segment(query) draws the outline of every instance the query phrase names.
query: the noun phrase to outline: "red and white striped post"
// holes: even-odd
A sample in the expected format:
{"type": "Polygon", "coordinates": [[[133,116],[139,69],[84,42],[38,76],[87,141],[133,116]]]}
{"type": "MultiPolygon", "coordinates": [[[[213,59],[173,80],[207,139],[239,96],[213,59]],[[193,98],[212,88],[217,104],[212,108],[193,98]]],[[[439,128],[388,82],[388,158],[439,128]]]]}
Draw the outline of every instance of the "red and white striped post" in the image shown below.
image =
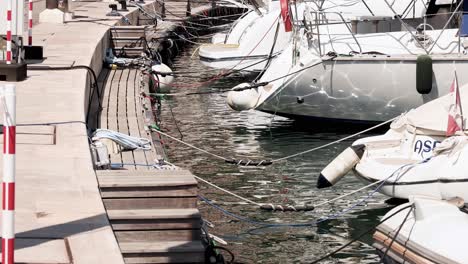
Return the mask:
{"type": "Polygon", "coordinates": [[[33,19],[33,0],[29,0],[28,3],[28,45],[31,46],[32,46],[32,37],[33,19]]]}
{"type": "Polygon", "coordinates": [[[1,89],[4,99],[2,101],[4,112],[3,141],[4,139],[3,152],[3,172],[2,195],[2,264],[14,264],[14,251],[15,229],[15,170],[16,128],[16,89],[14,84],[7,84],[1,89]]]}
{"type": "Polygon", "coordinates": [[[6,58],[6,62],[7,64],[11,64],[12,58],[12,31],[11,33],[12,27],[12,0],[7,0],[8,4],[7,9],[7,21],[6,26],[7,30],[6,34],[7,38],[7,45],[6,58]]]}

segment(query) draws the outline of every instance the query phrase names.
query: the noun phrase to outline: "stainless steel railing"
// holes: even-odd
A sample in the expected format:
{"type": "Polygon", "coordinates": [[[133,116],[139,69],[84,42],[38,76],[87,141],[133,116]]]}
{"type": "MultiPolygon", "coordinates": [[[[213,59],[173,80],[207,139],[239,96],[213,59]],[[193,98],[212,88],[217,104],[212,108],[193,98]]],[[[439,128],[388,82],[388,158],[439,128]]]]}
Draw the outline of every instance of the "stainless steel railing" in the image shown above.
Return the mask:
{"type": "MultiPolygon", "coordinates": [[[[321,56],[325,55],[322,49],[322,43],[320,31],[320,26],[336,24],[345,24],[351,37],[358,48],[360,53],[362,53],[362,47],[356,34],[350,26],[351,22],[346,20],[340,12],[328,12],[311,10],[306,10],[304,13],[304,18],[306,18],[306,12],[309,12],[311,16],[310,20],[314,22],[309,24],[311,30],[315,30],[312,35],[316,35],[317,39],[319,52],[321,56]],[[329,16],[326,15],[336,15],[339,19],[330,24],[329,20],[329,16]]],[[[418,43],[418,46],[422,48],[426,54],[431,54],[436,46],[443,50],[450,50],[450,54],[454,51],[453,47],[454,41],[450,43],[444,48],[439,45],[438,44],[442,36],[452,22],[457,18],[457,14],[461,16],[464,12],[460,10],[464,1],[460,1],[453,12],[436,14],[431,14],[431,16],[445,15],[450,14],[450,16],[445,23],[436,39],[429,44],[425,43],[420,39],[420,35],[417,35],[409,25],[404,21],[402,17],[397,14],[390,3],[386,0],[383,0],[389,8],[395,15],[393,16],[399,21],[405,32],[411,35],[411,38],[418,43]]],[[[427,22],[427,16],[423,16],[423,23],[421,24],[423,27],[423,33],[426,37],[426,27],[431,27],[427,22]]],[[[458,53],[461,53],[461,38],[459,33],[458,36],[458,53]]],[[[399,44],[412,54],[406,47],[407,46],[398,39],[399,44]]],[[[332,43],[333,39],[329,36],[330,45],[332,43]]],[[[296,27],[302,23],[295,23],[296,27]]]]}

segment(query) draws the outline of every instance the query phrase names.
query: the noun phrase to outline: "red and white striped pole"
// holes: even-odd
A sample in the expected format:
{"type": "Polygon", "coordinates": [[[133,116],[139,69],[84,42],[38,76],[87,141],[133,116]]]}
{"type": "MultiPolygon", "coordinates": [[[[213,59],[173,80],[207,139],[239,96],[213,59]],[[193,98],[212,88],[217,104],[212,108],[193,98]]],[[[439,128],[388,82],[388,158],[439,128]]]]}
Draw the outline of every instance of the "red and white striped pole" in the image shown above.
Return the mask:
{"type": "Polygon", "coordinates": [[[4,140],[3,153],[3,172],[2,195],[2,264],[14,264],[14,251],[15,229],[15,170],[16,172],[15,163],[16,135],[16,89],[14,84],[6,84],[2,90],[3,99],[1,103],[3,104],[4,114],[3,139],[4,140]]]}
{"type": "Polygon", "coordinates": [[[7,45],[6,58],[6,62],[7,64],[11,64],[12,58],[12,31],[11,33],[12,27],[12,0],[7,0],[8,4],[7,9],[7,22],[6,24],[7,30],[6,34],[7,38],[7,45]]]}
{"type": "Polygon", "coordinates": [[[29,8],[28,15],[28,45],[31,46],[32,46],[32,37],[33,19],[33,0],[29,0],[28,3],[28,10],[29,8]]]}

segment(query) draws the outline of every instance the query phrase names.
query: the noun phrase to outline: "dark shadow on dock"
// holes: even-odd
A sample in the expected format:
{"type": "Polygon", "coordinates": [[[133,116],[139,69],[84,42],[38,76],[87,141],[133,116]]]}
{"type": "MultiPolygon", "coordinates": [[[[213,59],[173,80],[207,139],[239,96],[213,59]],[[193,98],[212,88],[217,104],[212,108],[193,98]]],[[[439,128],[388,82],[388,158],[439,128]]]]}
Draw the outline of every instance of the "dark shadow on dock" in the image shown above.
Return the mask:
{"type": "Polygon", "coordinates": [[[93,216],[73,221],[61,224],[53,225],[45,227],[22,232],[16,234],[16,239],[20,239],[15,245],[15,249],[19,249],[31,247],[56,239],[64,239],[71,236],[86,232],[92,231],[109,225],[106,214],[101,214],[93,216]]]}

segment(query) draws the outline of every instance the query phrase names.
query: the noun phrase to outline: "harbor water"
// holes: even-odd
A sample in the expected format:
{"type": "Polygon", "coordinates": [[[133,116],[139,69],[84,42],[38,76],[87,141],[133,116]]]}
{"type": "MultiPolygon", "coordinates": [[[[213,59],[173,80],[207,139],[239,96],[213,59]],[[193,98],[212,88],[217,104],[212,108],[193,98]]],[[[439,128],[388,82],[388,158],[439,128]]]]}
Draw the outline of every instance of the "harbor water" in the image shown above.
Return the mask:
{"type": "MultiPolygon", "coordinates": [[[[199,85],[220,73],[202,65],[194,54],[198,45],[188,45],[175,60],[172,66],[175,72],[186,72],[175,78],[176,88],[172,88],[171,93],[202,92],[214,92],[207,94],[167,97],[162,103],[162,130],[189,143],[224,157],[249,158],[255,160],[279,158],[337,140],[358,131],[345,125],[333,126],[304,121],[296,121],[256,111],[236,112],[230,109],[225,102],[225,95],[218,92],[255,78],[249,75],[235,74],[208,84],[199,85]]],[[[378,193],[371,195],[363,204],[358,203],[373,190],[368,190],[307,212],[271,212],[263,211],[204,184],[199,183],[200,193],[229,212],[247,218],[243,220],[235,219],[203,202],[198,203],[202,216],[215,225],[208,231],[228,242],[227,248],[234,252],[237,263],[306,263],[338,248],[376,224],[391,207],[384,201],[388,198],[378,193]],[[246,220],[273,223],[305,223],[312,222],[328,217],[332,218],[317,225],[308,227],[262,227],[246,220]]],[[[265,167],[238,167],[180,144],[173,140],[165,140],[169,160],[174,164],[190,170],[196,175],[235,193],[260,203],[288,204],[319,203],[352,191],[365,185],[350,173],[333,188],[318,190],[315,186],[320,171],[338,154],[356,139],[351,139],[332,146],[265,167]]],[[[340,252],[340,253],[320,263],[379,263],[379,259],[372,245],[372,232],[340,252]]]]}

